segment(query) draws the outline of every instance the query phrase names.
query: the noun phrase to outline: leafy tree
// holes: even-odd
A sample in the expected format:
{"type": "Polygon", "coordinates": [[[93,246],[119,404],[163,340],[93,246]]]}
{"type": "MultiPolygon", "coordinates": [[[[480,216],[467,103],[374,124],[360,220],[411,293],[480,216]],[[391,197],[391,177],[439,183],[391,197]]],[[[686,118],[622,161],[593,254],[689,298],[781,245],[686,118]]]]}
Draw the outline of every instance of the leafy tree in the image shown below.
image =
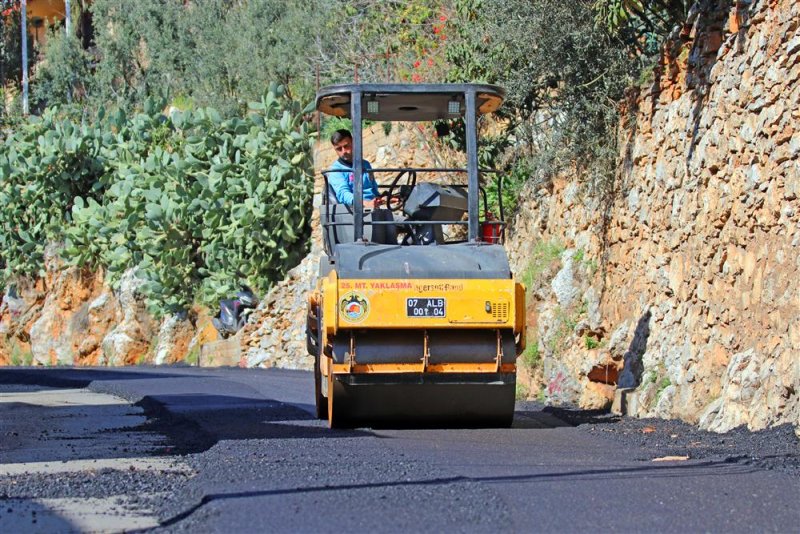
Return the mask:
{"type": "Polygon", "coordinates": [[[242,108],[247,101],[257,98],[271,81],[279,82],[296,98],[310,98],[315,76],[315,63],[312,57],[320,39],[326,36],[321,28],[330,9],[328,2],[314,1],[309,5],[298,0],[244,0],[233,5],[227,0],[199,0],[188,5],[183,12],[181,30],[185,37],[186,46],[192,51],[192,59],[182,73],[183,81],[180,91],[201,105],[214,105],[223,109],[242,108]]]}
{"type": "Polygon", "coordinates": [[[180,73],[186,68],[191,54],[179,21],[184,9],[183,3],[176,0],[141,0],[134,2],[115,0],[95,0],[91,5],[95,31],[95,41],[100,57],[94,76],[93,84],[96,88],[96,97],[103,103],[111,103],[124,107],[143,102],[148,96],[171,94],[180,86],[180,73]]]}
{"type": "MultiPolygon", "coordinates": [[[[11,121],[21,119],[21,107],[13,97],[19,93],[22,76],[21,49],[20,0],[0,0],[0,96],[2,100],[0,107],[0,124],[9,125],[11,121]]],[[[30,39],[28,44],[29,50],[32,48],[30,39]]]]}
{"type": "Polygon", "coordinates": [[[79,104],[85,102],[93,96],[96,87],[93,83],[92,70],[92,56],[82,47],[78,38],[73,35],[66,35],[62,28],[56,27],[48,31],[47,45],[44,50],[43,60],[38,66],[33,86],[33,99],[39,107],[45,107],[48,103],[79,104]]]}
{"type": "Polygon", "coordinates": [[[21,61],[20,38],[21,30],[20,25],[19,0],[0,0],[0,36],[0,85],[5,86],[9,80],[17,81],[21,78],[21,61]]]}
{"type": "Polygon", "coordinates": [[[140,107],[148,97],[168,97],[183,107],[214,106],[224,113],[245,112],[247,102],[258,98],[272,81],[280,83],[294,96],[309,98],[314,81],[317,44],[329,4],[315,0],[313,10],[299,0],[197,0],[190,2],[179,0],[95,0],[90,6],[95,30],[96,60],[91,70],[87,68],[94,60],[76,47],[72,39],[49,39],[45,51],[46,61],[38,78],[40,101],[52,104],[67,104],[64,83],[72,79],[77,86],[76,95],[81,104],[96,109],[103,105],[131,109],[140,107]]]}
{"type": "Polygon", "coordinates": [[[686,18],[689,8],[695,2],[686,0],[595,0],[593,7],[596,14],[596,21],[602,27],[625,40],[629,47],[644,55],[651,55],[656,52],[661,42],[673,29],[677,25],[682,23],[686,18]]]}
{"type": "Polygon", "coordinates": [[[501,84],[507,89],[508,135],[512,135],[513,149],[505,158],[519,162],[532,172],[551,174],[565,168],[577,168],[579,175],[594,185],[613,177],[616,152],[617,102],[621,99],[624,89],[636,78],[640,65],[630,54],[625,43],[597,26],[592,6],[586,2],[562,2],[555,0],[460,0],[457,5],[455,25],[457,41],[449,56],[453,66],[449,78],[455,81],[483,81],[501,84]]]}

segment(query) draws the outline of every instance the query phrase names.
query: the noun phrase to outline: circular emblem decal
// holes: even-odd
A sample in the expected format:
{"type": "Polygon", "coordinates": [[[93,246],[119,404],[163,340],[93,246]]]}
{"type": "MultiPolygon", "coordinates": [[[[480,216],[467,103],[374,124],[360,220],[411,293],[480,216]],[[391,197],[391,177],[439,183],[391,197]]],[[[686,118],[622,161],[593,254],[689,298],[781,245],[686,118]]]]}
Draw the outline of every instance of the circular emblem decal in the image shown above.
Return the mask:
{"type": "Polygon", "coordinates": [[[363,321],[367,316],[369,312],[369,304],[367,298],[360,294],[355,292],[350,292],[345,294],[340,301],[340,312],[346,321],[353,323],[357,323],[363,321]]]}

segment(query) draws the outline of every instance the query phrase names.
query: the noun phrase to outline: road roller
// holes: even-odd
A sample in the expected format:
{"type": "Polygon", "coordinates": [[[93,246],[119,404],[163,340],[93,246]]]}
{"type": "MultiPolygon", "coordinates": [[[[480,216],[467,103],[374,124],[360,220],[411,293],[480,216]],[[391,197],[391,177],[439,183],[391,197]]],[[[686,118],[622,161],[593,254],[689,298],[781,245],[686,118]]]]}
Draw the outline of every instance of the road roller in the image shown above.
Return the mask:
{"type": "Polygon", "coordinates": [[[319,206],[324,246],[317,285],[307,298],[307,350],[314,358],[316,414],[333,428],[365,425],[508,426],[513,422],[516,380],[516,359],[525,346],[525,287],[514,279],[503,244],[505,229],[502,208],[487,206],[487,194],[482,184],[493,183],[502,189],[502,174],[478,167],[478,117],[497,110],[505,97],[503,88],[482,84],[348,84],[323,87],[316,95],[316,109],[326,115],[352,119],[352,176],[372,173],[379,189],[380,207],[371,209],[364,205],[362,180],[352,180],[353,205],[338,204],[327,177],[338,169],[322,170],[324,184],[319,206]],[[466,137],[466,164],[456,168],[371,168],[363,163],[362,130],[367,122],[432,122],[463,127],[466,137]]]}

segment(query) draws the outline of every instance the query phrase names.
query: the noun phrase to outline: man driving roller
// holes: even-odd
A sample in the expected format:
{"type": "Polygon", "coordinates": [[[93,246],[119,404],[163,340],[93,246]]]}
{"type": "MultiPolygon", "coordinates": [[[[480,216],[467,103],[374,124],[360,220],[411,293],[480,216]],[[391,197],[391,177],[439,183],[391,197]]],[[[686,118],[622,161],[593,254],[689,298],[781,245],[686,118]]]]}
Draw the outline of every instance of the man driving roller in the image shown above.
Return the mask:
{"type": "MultiPolygon", "coordinates": [[[[328,183],[338,203],[352,206],[354,197],[353,146],[351,132],[345,129],[335,131],[330,140],[338,157],[331,167],[332,172],[328,172],[328,183]]],[[[374,208],[380,206],[381,202],[378,191],[376,182],[371,172],[371,164],[362,158],[363,175],[362,176],[363,204],[365,208],[374,208]]]]}

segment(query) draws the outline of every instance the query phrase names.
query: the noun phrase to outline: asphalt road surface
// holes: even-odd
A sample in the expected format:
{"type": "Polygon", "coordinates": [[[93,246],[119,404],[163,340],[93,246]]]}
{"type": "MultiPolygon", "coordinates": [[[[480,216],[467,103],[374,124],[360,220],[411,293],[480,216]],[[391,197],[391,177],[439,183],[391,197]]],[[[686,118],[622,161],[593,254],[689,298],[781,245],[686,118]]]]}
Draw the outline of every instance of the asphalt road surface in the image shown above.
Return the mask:
{"type": "Polygon", "coordinates": [[[112,531],[169,532],[567,532],[588,531],[635,532],[800,532],[800,449],[794,432],[789,426],[763,433],[708,434],[678,422],[629,420],[588,412],[548,409],[534,403],[518,403],[512,429],[363,428],[333,431],[312,416],[313,384],[311,373],[274,370],[172,368],[0,370],[0,532],[77,532],[112,531]]]}

